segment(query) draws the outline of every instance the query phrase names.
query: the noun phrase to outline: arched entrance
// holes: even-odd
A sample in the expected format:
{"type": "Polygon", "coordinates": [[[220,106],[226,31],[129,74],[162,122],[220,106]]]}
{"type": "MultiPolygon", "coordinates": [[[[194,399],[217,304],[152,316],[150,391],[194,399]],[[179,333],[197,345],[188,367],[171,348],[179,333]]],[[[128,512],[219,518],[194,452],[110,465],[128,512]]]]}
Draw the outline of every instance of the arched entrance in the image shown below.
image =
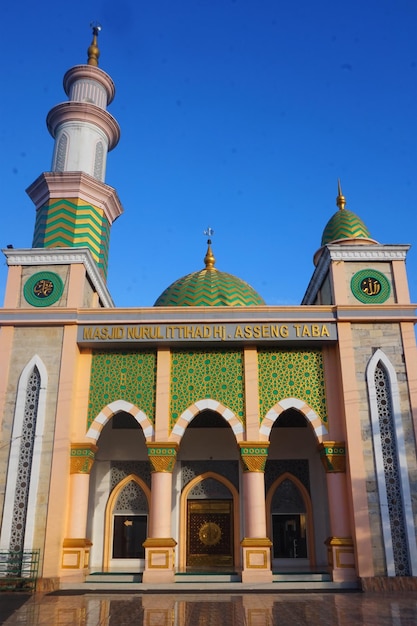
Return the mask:
{"type": "Polygon", "coordinates": [[[203,410],[189,422],[181,439],[176,468],[178,478],[181,485],[179,498],[178,563],[179,571],[230,571],[239,567],[240,560],[239,531],[239,455],[236,443],[236,435],[229,422],[224,416],[212,410],[203,410]]]}
{"type": "Polygon", "coordinates": [[[133,568],[135,572],[143,569],[145,554],[143,544],[147,537],[148,517],[150,494],[149,488],[145,484],[138,476],[131,474],[119,482],[110,495],[106,509],[105,541],[104,566],[106,570],[127,569],[133,568]]]}
{"type": "Polygon", "coordinates": [[[294,565],[298,563],[314,567],[316,563],[314,541],[314,529],[311,502],[308,492],[299,480],[294,476],[285,472],[272,486],[268,493],[267,500],[267,509],[270,513],[269,518],[269,536],[273,544],[272,555],[273,563],[284,565],[294,565]]]}
{"type": "Polygon", "coordinates": [[[182,523],[184,530],[184,547],[182,556],[183,568],[187,571],[229,571],[235,567],[237,552],[236,539],[238,535],[236,529],[238,512],[237,493],[232,484],[224,478],[211,472],[207,473],[197,477],[189,484],[182,495],[182,523]]]}
{"type": "MultiPolygon", "coordinates": [[[[328,500],[326,478],[317,447],[317,427],[313,429],[313,421],[305,416],[312,412],[288,406],[283,412],[277,414],[270,430],[270,443],[265,472],[267,525],[268,536],[272,542],[272,566],[274,571],[295,567],[307,570],[314,568],[327,567],[327,554],[325,542],[329,534],[328,500]]],[[[290,399],[293,404],[300,404],[296,399],[290,399]]]]}
{"type": "MultiPolygon", "coordinates": [[[[96,458],[90,476],[90,491],[88,525],[88,531],[93,543],[91,552],[90,567],[91,571],[130,571],[139,572],[144,570],[144,553],[142,544],[147,536],[148,518],[150,507],[150,491],[151,481],[149,463],[143,429],[137,418],[138,409],[133,407],[134,414],[121,410],[114,414],[109,415],[107,421],[98,432],[96,458]]],[[[117,406],[126,404],[118,400],[117,406]]]]}
{"type": "Polygon", "coordinates": [[[233,502],[232,495],[228,489],[217,480],[209,478],[200,482],[192,492],[187,500],[187,551],[186,564],[187,570],[196,569],[217,569],[232,568],[234,563],[233,536],[233,502]]]}

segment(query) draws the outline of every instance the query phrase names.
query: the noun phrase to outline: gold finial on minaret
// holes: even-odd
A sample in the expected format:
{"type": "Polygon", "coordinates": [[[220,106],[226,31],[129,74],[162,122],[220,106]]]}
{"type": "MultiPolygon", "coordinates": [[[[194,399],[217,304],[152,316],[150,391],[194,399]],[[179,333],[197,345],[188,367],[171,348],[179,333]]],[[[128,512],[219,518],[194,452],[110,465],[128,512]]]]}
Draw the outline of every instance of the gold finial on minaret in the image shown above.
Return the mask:
{"type": "Polygon", "coordinates": [[[214,269],[215,262],[215,258],[212,251],[211,246],[211,241],[210,237],[214,234],[214,230],[210,227],[209,227],[204,231],[204,235],[208,236],[209,238],[207,242],[208,243],[208,247],[204,260],[206,270],[209,270],[214,269]]]}
{"type": "Polygon", "coordinates": [[[344,196],[343,195],[341,187],[340,179],[338,179],[338,195],[336,199],[336,203],[340,210],[343,210],[345,206],[346,202],[346,200],[344,196]]]}
{"type": "Polygon", "coordinates": [[[98,60],[100,55],[100,51],[98,47],[97,42],[98,35],[101,30],[101,25],[97,22],[91,22],[90,26],[92,29],[93,35],[93,39],[87,51],[88,57],[87,65],[98,66],[98,60]]]}

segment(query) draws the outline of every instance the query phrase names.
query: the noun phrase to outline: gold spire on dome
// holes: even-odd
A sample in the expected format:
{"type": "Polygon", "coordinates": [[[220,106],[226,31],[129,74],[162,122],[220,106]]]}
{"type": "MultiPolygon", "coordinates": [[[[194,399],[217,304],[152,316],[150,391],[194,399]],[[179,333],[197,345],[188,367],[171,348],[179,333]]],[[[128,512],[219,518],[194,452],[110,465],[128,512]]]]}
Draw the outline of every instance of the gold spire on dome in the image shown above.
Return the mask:
{"type": "Polygon", "coordinates": [[[214,267],[216,259],[215,258],[212,251],[211,246],[211,236],[214,235],[214,230],[210,227],[209,227],[204,231],[204,235],[208,236],[209,237],[207,242],[208,246],[206,254],[204,258],[205,268],[206,270],[210,270],[215,269],[214,267]]]}
{"type": "Polygon", "coordinates": [[[98,47],[97,42],[98,35],[101,30],[101,25],[97,22],[93,22],[89,25],[92,29],[93,34],[93,38],[87,52],[88,58],[87,65],[97,66],[99,65],[98,60],[100,55],[100,51],[98,47]]]}
{"type": "Polygon", "coordinates": [[[338,209],[343,210],[345,206],[346,202],[346,200],[342,192],[341,186],[340,179],[338,179],[338,195],[336,199],[336,205],[340,208],[338,209]]]}
{"type": "Polygon", "coordinates": [[[214,267],[216,259],[215,258],[212,251],[211,246],[211,241],[209,238],[207,242],[208,244],[208,248],[206,254],[204,258],[205,268],[206,270],[210,270],[215,269],[214,267]]]}

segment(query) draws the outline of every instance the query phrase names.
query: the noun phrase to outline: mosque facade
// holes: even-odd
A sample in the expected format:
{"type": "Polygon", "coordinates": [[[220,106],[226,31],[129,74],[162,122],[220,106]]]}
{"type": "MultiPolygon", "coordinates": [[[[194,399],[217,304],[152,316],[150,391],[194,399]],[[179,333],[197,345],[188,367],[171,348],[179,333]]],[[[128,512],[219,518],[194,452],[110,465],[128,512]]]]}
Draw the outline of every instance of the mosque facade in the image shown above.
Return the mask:
{"type": "Polygon", "coordinates": [[[0,551],[40,550],[40,577],[46,589],[73,581],[81,583],[96,573],[137,573],[148,584],[172,583],[185,576],[222,575],[243,583],[269,583],[295,570],[308,573],[325,572],[335,584],[359,582],[364,589],[412,585],[417,576],[417,469],[416,446],[417,410],[417,354],[414,327],[417,315],[409,295],[405,261],[410,245],[378,244],[360,218],[348,208],[339,184],[336,211],[325,226],[320,247],[314,258],[314,271],[300,306],[268,306],[249,284],[217,268],[210,240],[202,269],[177,280],[162,293],[152,308],[116,308],[106,283],[111,224],[123,211],[117,192],[105,182],[106,156],[119,142],[119,125],[107,110],[116,92],[111,77],[98,67],[97,28],[85,63],[66,72],[63,85],[69,100],[53,107],[46,120],[55,144],[51,171],[43,173],[27,190],[37,210],[31,248],[3,250],[9,265],[4,305],[0,312],[0,521],[0,551]]]}

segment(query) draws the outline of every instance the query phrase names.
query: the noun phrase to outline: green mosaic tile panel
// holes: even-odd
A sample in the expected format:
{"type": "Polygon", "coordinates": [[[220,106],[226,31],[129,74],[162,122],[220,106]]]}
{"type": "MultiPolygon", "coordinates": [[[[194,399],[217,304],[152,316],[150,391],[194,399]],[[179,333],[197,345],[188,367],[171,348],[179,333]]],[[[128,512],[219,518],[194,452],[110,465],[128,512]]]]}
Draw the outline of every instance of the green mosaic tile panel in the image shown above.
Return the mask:
{"type": "Polygon", "coordinates": [[[243,353],[239,350],[225,352],[219,351],[208,351],[200,352],[178,351],[172,352],[171,359],[171,429],[173,428],[177,420],[186,409],[195,402],[202,399],[211,398],[220,402],[232,410],[240,421],[244,422],[244,386],[243,353]]]}
{"type": "Polygon", "coordinates": [[[124,400],[135,405],[147,415],[150,421],[154,422],[155,414],[156,374],[156,353],[151,351],[136,353],[125,352],[121,353],[94,351],[92,362],[88,414],[88,427],[104,407],[115,400],[124,400]]]}
{"type": "Polygon", "coordinates": [[[314,410],[324,423],[328,423],[322,354],[320,350],[302,350],[292,351],[278,350],[274,351],[260,350],[258,354],[260,415],[261,420],[275,404],[285,398],[294,397],[302,400],[314,410]]]}

